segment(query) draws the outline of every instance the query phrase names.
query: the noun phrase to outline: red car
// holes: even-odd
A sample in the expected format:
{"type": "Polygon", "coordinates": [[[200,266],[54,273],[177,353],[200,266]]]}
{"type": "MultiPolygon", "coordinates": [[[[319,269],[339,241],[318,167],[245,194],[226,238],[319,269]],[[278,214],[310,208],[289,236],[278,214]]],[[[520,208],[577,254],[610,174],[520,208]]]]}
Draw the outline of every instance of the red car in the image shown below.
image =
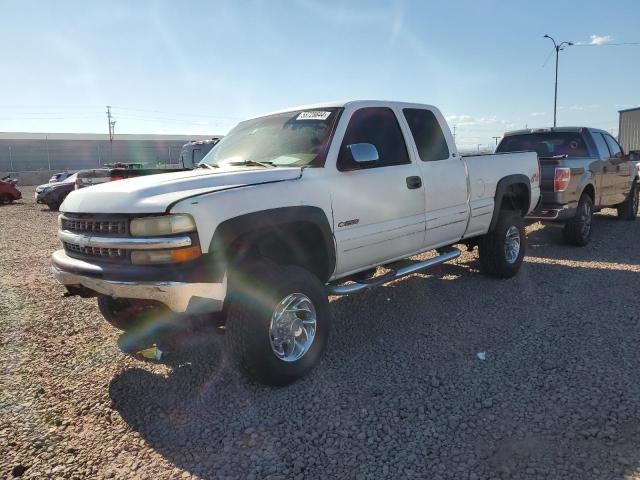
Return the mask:
{"type": "Polygon", "coordinates": [[[0,204],[7,204],[11,203],[16,200],[22,198],[21,192],[17,189],[16,185],[17,181],[12,179],[8,176],[1,178],[0,181],[0,204]]]}

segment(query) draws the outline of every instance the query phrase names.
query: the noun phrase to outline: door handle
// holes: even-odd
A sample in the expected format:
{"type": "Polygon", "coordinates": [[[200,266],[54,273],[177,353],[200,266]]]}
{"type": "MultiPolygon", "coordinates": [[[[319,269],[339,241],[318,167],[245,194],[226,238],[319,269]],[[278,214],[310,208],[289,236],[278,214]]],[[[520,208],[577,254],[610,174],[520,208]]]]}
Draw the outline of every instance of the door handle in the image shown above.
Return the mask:
{"type": "Polygon", "coordinates": [[[422,185],[421,177],[417,176],[411,176],[406,178],[406,184],[408,189],[416,189],[421,187],[422,185]]]}

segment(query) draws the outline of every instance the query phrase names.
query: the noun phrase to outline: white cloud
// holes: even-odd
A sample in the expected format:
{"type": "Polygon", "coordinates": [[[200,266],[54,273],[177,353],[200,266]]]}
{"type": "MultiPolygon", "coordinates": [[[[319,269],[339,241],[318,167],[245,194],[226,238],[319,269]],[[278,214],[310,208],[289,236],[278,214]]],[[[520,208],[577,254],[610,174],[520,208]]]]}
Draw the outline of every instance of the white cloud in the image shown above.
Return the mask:
{"type": "Polygon", "coordinates": [[[546,112],[533,112],[529,115],[533,117],[538,117],[546,115],[546,112]]]}
{"type": "Polygon", "coordinates": [[[592,45],[603,45],[609,43],[613,41],[612,37],[608,35],[606,35],[600,36],[595,34],[590,36],[590,40],[589,44],[592,45]]]}

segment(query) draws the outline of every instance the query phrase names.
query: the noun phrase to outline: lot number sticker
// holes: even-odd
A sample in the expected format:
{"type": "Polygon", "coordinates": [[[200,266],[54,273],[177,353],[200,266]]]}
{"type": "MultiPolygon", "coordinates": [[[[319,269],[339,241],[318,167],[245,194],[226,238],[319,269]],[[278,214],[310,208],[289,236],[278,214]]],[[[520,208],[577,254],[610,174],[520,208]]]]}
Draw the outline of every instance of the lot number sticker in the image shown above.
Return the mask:
{"type": "Polygon", "coordinates": [[[324,121],[330,116],[331,112],[325,111],[305,111],[307,112],[302,112],[297,116],[296,120],[320,120],[324,121]]]}

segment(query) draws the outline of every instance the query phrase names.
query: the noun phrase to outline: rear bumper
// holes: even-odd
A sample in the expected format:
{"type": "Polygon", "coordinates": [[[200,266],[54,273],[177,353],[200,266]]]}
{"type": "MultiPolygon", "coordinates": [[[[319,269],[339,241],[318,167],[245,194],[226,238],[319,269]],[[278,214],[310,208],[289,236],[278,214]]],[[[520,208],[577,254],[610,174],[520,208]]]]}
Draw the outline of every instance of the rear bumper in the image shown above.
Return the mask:
{"type": "Polygon", "coordinates": [[[530,213],[527,218],[541,221],[564,222],[576,216],[576,208],[567,205],[561,206],[550,206],[540,205],[537,209],[530,213]]]}
{"type": "Polygon", "coordinates": [[[216,311],[222,310],[227,288],[226,276],[218,283],[174,281],[131,281],[109,278],[108,273],[103,270],[101,266],[70,257],[62,249],[52,254],[52,272],[59,282],[68,287],[83,287],[93,292],[118,298],[125,298],[151,300],[160,302],[175,312],[191,312],[216,311]]]}

